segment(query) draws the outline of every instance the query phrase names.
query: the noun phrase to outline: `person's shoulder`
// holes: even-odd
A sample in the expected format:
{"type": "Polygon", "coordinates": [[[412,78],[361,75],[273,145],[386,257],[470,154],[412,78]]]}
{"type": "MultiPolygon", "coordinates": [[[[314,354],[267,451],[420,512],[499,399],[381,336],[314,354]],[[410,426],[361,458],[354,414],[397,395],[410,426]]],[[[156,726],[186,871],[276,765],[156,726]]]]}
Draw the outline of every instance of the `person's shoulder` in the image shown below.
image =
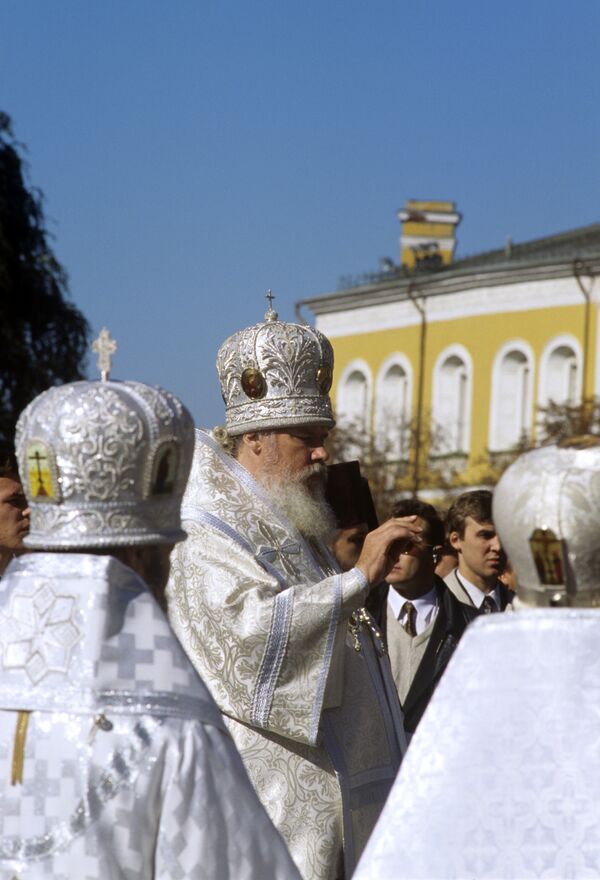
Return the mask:
{"type": "Polygon", "coordinates": [[[434,585],[439,597],[450,597],[449,602],[451,599],[458,601],[452,590],[450,582],[449,584],[449,579],[453,572],[452,572],[444,578],[434,574],[434,585]]]}
{"type": "Polygon", "coordinates": [[[443,578],[439,578],[435,575],[436,578],[442,581],[445,585],[451,589],[455,586],[459,585],[459,582],[457,578],[457,572],[458,570],[456,566],[443,578]]]}
{"type": "Polygon", "coordinates": [[[445,609],[448,618],[452,621],[461,621],[465,626],[479,615],[478,609],[463,602],[456,596],[448,582],[448,578],[452,576],[455,572],[451,572],[447,577],[443,579],[434,574],[434,582],[440,598],[440,603],[445,609]]]}

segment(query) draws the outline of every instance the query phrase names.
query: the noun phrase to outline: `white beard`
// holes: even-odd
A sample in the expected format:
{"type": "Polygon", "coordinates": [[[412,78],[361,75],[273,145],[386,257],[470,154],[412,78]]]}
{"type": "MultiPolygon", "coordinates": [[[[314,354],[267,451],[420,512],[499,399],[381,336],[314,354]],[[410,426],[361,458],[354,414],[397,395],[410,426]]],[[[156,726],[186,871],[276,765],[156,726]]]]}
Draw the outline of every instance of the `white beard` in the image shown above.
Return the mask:
{"type": "Polygon", "coordinates": [[[326,544],[330,543],[336,533],[337,527],[335,516],[325,500],[325,465],[313,464],[299,474],[291,475],[281,470],[276,474],[263,478],[263,482],[276,506],[306,539],[319,541],[326,544]]]}

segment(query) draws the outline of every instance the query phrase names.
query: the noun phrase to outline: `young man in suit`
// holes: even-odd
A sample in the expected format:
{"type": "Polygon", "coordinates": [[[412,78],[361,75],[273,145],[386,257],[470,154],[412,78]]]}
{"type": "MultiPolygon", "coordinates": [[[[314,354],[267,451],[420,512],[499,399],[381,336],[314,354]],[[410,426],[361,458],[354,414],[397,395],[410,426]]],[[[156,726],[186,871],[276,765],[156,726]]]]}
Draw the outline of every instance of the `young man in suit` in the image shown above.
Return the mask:
{"type": "Polygon", "coordinates": [[[458,563],[456,568],[446,576],[445,583],[460,602],[484,613],[503,611],[511,604],[515,594],[498,579],[505,560],[492,518],[492,492],[485,490],[477,490],[465,493],[457,498],[448,512],[446,528],[449,543],[458,552],[458,563]]]}
{"type": "Polygon", "coordinates": [[[386,632],[391,666],[404,714],[405,733],[412,735],[455,648],[467,625],[477,614],[476,610],[460,603],[434,571],[438,554],[444,541],[444,528],[441,518],[433,506],[417,499],[405,499],[395,505],[392,512],[395,517],[417,516],[415,523],[422,529],[422,543],[418,544],[409,540],[398,541],[393,546],[389,557],[396,560],[386,579],[389,589],[386,613],[386,632]]]}

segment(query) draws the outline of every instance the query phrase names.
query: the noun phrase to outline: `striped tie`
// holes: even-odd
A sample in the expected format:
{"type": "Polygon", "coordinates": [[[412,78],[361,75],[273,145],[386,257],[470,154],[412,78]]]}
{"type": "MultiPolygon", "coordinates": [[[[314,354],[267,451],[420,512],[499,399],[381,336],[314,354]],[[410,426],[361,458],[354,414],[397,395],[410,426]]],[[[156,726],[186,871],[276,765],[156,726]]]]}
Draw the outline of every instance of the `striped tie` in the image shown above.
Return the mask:
{"type": "Polygon", "coordinates": [[[401,617],[405,615],[406,619],[402,625],[407,634],[412,637],[416,636],[416,607],[409,601],[405,601],[402,607],[401,613],[401,617]]]}

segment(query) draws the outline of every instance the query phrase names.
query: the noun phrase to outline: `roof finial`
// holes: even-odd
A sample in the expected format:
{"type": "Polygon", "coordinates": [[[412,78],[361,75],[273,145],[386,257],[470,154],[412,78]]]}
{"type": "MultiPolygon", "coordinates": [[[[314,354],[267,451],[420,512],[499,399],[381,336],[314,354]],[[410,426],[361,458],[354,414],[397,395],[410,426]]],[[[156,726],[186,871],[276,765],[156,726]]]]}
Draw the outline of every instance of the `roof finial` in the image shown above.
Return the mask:
{"type": "Polygon", "coordinates": [[[272,293],[271,289],[267,290],[266,298],[269,302],[269,306],[265,314],[264,318],[265,322],[273,322],[278,320],[278,316],[277,312],[273,310],[272,306],[272,302],[275,297],[272,293]]]}
{"type": "Polygon", "coordinates": [[[98,354],[97,366],[101,374],[101,381],[105,382],[108,381],[112,364],[111,355],[115,353],[118,347],[116,341],[110,337],[110,331],[106,328],[102,328],[97,339],[93,342],[91,347],[93,352],[98,354]]]}

